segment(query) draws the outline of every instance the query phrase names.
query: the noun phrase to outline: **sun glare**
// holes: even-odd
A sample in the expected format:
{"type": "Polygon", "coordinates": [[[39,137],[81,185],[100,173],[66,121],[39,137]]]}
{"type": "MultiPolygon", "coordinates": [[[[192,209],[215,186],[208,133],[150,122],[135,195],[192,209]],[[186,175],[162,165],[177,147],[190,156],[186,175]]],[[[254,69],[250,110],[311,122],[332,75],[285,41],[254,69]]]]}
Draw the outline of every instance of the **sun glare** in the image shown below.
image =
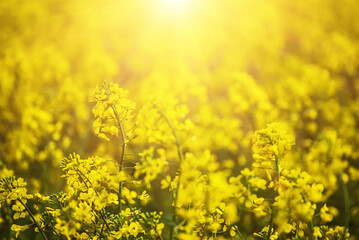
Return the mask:
{"type": "Polygon", "coordinates": [[[190,1],[188,0],[162,0],[160,4],[162,5],[162,9],[165,13],[170,15],[173,16],[184,16],[188,13],[190,5],[190,1]]]}

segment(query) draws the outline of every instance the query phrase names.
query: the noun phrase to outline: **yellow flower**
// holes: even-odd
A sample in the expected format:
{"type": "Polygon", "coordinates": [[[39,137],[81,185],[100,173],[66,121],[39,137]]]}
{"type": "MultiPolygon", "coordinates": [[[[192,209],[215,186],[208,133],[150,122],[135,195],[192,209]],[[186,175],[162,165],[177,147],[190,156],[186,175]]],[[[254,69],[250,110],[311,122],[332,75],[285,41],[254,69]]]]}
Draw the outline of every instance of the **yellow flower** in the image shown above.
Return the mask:
{"type": "Polygon", "coordinates": [[[22,226],[20,225],[12,224],[11,229],[11,230],[16,232],[15,237],[17,238],[20,232],[25,230],[29,228],[29,226],[27,225],[22,226]]]}

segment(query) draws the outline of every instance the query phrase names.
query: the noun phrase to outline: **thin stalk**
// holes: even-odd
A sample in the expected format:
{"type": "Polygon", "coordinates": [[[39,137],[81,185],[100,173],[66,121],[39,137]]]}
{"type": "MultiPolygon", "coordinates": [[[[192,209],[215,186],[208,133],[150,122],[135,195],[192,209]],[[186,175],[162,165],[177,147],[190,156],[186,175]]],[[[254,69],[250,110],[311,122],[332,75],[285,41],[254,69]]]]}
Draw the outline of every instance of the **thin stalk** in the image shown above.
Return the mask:
{"type": "Polygon", "coordinates": [[[314,230],[314,224],[312,218],[310,221],[310,230],[312,234],[314,230]]]}
{"type": "Polygon", "coordinates": [[[239,214],[239,221],[242,221],[242,216],[245,208],[245,204],[248,198],[248,195],[252,194],[251,193],[250,183],[248,181],[247,186],[247,191],[248,189],[246,196],[245,194],[245,198],[241,206],[241,208],[239,214]]]}
{"type": "MultiPolygon", "coordinates": [[[[19,200],[19,201],[25,208],[29,214],[32,220],[35,224],[39,230],[42,236],[45,240],[48,240],[45,234],[38,224],[37,221],[36,221],[34,216],[30,210],[24,202],[19,198],[16,199],[19,200]]],[[[12,188],[8,182],[6,180],[5,182],[7,186],[10,191],[12,190],[12,188]]]]}
{"type": "Polygon", "coordinates": [[[342,177],[339,177],[339,179],[342,185],[344,198],[345,216],[345,225],[342,237],[343,240],[345,240],[346,237],[346,233],[348,229],[350,221],[350,209],[349,194],[347,186],[343,180],[342,177]]]}
{"type": "Polygon", "coordinates": [[[273,221],[274,215],[273,206],[272,208],[271,216],[270,220],[268,232],[267,236],[267,240],[271,239],[270,238],[273,226],[273,221]]]}
{"type": "Polygon", "coordinates": [[[280,170],[279,157],[276,156],[275,159],[277,171],[277,179],[279,182],[280,176],[280,170]]]}
{"type": "MultiPolygon", "coordinates": [[[[75,170],[78,174],[82,181],[85,185],[88,190],[89,188],[89,187],[84,179],[85,178],[89,183],[92,187],[93,187],[92,183],[91,182],[86,176],[86,175],[76,169],[75,170]]],[[[97,212],[99,213],[101,218],[105,224],[107,229],[107,230],[109,234],[111,230],[102,212],[100,211],[97,212]]],[[[94,189],[94,191],[98,198],[99,198],[99,195],[95,189],[96,188],[92,188],[94,189]]]]}
{"type": "Polygon", "coordinates": [[[181,145],[179,136],[177,134],[173,126],[169,120],[162,111],[159,111],[160,115],[165,119],[171,130],[175,138],[176,145],[177,147],[177,151],[180,162],[180,164],[183,160],[183,154],[181,145]]]}
{"type": "Polygon", "coordinates": [[[110,233],[110,231],[111,231],[109,226],[102,212],[100,211],[98,211],[102,219],[106,226],[108,233],[110,233]]]}
{"type": "Polygon", "coordinates": [[[8,235],[8,239],[10,239],[11,227],[13,223],[14,222],[12,217],[11,216],[11,210],[10,205],[6,202],[8,201],[4,201],[5,207],[6,207],[9,214],[9,216],[7,217],[9,221],[9,226],[8,235]]]}
{"type": "Polygon", "coordinates": [[[25,208],[29,214],[32,220],[35,224],[39,230],[42,236],[45,240],[48,240],[45,234],[42,229],[41,229],[34,216],[30,210],[24,202],[19,198],[18,199],[20,202],[25,208]]]}
{"type": "MultiPolygon", "coordinates": [[[[267,236],[267,240],[271,239],[270,238],[273,227],[274,213],[274,207],[272,203],[271,213],[271,217],[270,220],[268,233],[267,236]]],[[[281,157],[275,156],[275,160],[277,172],[277,179],[278,183],[280,179],[280,166],[279,162],[280,158],[281,157]]]]}
{"type": "MultiPolygon", "coordinates": [[[[112,108],[116,117],[116,121],[117,120],[121,138],[122,142],[122,152],[121,157],[119,163],[119,171],[122,172],[123,170],[123,163],[125,158],[126,152],[126,146],[127,142],[126,141],[124,129],[121,121],[114,106],[112,104],[111,106],[112,108]]],[[[120,181],[119,186],[119,193],[118,197],[119,201],[119,210],[121,214],[122,208],[122,195],[123,183],[124,182],[120,181]]]]}
{"type": "Polygon", "coordinates": [[[237,226],[235,226],[235,228],[239,236],[239,239],[242,240],[243,240],[243,237],[239,230],[237,226]]]}
{"type": "MultiPolygon", "coordinates": [[[[143,228],[145,229],[145,227],[141,222],[140,217],[139,219],[138,214],[135,213],[129,202],[125,197],[124,199],[126,203],[130,209],[131,212],[134,213],[134,217],[143,228]]],[[[148,233],[151,239],[154,240],[155,240],[154,236],[152,235],[150,231],[148,231],[148,233]]],[[[163,240],[161,235],[159,234],[158,233],[156,229],[155,230],[155,231],[161,240],[163,240]]]]}
{"type": "Polygon", "coordinates": [[[297,223],[296,228],[295,237],[298,238],[298,225],[297,223]]]}
{"type": "Polygon", "coordinates": [[[61,235],[57,232],[53,225],[54,224],[49,223],[51,224],[49,224],[53,232],[57,235],[59,239],[61,239],[61,235]]]}
{"type": "Polygon", "coordinates": [[[182,164],[184,158],[183,155],[182,147],[180,141],[180,139],[175,130],[173,126],[169,120],[162,111],[159,110],[160,115],[163,117],[169,126],[175,138],[175,140],[177,148],[178,157],[180,162],[178,172],[178,179],[175,196],[174,197],[174,204],[172,210],[172,219],[173,225],[171,226],[170,233],[170,240],[173,240],[174,238],[174,232],[176,219],[177,215],[176,213],[176,209],[178,198],[180,185],[181,179],[181,162],[182,164]]]}

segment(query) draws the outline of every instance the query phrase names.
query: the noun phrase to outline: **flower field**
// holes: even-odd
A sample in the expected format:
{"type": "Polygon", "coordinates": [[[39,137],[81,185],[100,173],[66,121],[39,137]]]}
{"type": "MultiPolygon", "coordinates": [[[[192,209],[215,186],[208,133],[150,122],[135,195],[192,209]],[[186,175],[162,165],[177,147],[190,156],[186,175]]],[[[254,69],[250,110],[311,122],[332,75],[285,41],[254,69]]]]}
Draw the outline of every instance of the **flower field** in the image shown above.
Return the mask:
{"type": "Polygon", "coordinates": [[[10,239],[61,240],[69,239],[174,240],[248,240],[252,239],[275,240],[359,240],[359,2],[355,0],[272,1],[258,0],[74,0],[70,1],[48,0],[2,0],[0,4],[0,240],[10,239]]]}

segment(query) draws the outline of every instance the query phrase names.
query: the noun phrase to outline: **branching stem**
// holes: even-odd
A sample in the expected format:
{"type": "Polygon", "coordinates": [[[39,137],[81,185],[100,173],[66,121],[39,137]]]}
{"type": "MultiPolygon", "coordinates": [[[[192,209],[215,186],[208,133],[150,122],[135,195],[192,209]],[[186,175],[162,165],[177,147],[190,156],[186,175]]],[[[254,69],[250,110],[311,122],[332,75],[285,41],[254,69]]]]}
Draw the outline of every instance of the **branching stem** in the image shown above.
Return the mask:
{"type": "MultiPolygon", "coordinates": [[[[118,124],[120,135],[122,142],[122,150],[121,157],[119,163],[119,171],[122,172],[123,170],[123,165],[126,153],[126,145],[127,145],[124,128],[123,127],[122,122],[119,117],[115,108],[112,104],[111,106],[112,108],[116,117],[118,124]]],[[[119,210],[121,214],[122,208],[122,195],[123,183],[124,182],[120,181],[119,186],[119,193],[118,197],[119,201],[119,210]]]]}
{"type": "Polygon", "coordinates": [[[30,210],[24,202],[19,198],[18,199],[20,202],[25,208],[29,214],[32,220],[33,221],[40,232],[42,236],[45,240],[48,240],[45,234],[39,225],[34,216],[30,210]]]}
{"type": "Polygon", "coordinates": [[[182,147],[180,141],[180,139],[175,130],[173,126],[169,120],[164,113],[160,110],[159,111],[160,115],[163,117],[169,126],[175,139],[179,161],[180,162],[178,172],[178,180],[176,190],[174,197],[174,199],[172,211],[172,217],[173,225],[171,226],[170,233],[170,240],[173,240],[174,238],[174,234],[176,218],[177,218],[176,208],[178,200],[178,197],[181,179],[181,162],[182,164],[184,158],[183,155],[182,147]]]}
{"type": "MultiPolygon", "coordinates": [[[[18,197],[17,200],[19,200],[20,203],[24,206],[26,210],[29,214],[32,220],[35,224],[36,226],[39,230],[42,236],[45,240],[48,240],[45,234],[41,228],[40,227],[34,216],[30,210],[24,202],[18,197]]],[[[7,186],[10,191],[12,190],[12,188],[6,180],[5,182],[7,186]]]]}

